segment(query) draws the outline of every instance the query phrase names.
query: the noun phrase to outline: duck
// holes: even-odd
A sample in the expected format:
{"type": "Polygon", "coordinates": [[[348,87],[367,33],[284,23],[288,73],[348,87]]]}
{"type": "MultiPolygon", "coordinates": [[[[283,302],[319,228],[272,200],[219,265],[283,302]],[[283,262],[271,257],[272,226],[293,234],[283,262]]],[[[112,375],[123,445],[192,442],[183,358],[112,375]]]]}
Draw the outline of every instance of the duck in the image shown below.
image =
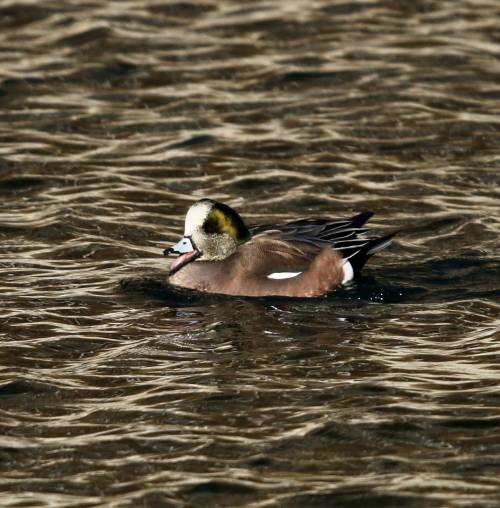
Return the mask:
{"type": "Polygon", "coordinates": [[[164,255],[178,254],[177,258],[171,263],[168,284],[202,292],[249,297],[281,296],[286,297],[320,297],[353,280],[371,256],[389,246],[398,231],[379,238],[367,238],[361,235],[370,230],[362,226],[375,214],[369,210],[347,219],[338,219],[326,217],[302,218],[282,224],[265,224],[247,227],[239,214],[228,205],[205,198],[197,201],[189,208],[185,220],[184,236],[178,243],[164,250],[164,255]]]}

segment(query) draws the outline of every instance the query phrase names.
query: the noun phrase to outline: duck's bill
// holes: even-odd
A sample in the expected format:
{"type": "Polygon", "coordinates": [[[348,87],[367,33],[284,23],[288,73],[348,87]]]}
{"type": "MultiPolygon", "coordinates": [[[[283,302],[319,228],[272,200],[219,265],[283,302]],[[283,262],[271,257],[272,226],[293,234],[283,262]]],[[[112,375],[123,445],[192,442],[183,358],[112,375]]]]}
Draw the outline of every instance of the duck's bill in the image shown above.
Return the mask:
{"type": "Polygon", "coordinates": [[[168,255],[172,253],[181,254],[192,252],[196,250],[192,243],[191,239],[187,237],[184,237],[176,244],[169,248],[164,251],[164,255],[168,255]]]}
{"type": "Polygon", "coordinates": [[[190,262],[198,258],[201,254],[198,250],[194,248],[190,239],[185,237],[179,242],[175,245],[169,248],[164,251],[164,255],[175,254],[180,254],[178,258],[174,260],[170,268],[170,275],[172,275],[176,272],[181,268],[190,262]]]}

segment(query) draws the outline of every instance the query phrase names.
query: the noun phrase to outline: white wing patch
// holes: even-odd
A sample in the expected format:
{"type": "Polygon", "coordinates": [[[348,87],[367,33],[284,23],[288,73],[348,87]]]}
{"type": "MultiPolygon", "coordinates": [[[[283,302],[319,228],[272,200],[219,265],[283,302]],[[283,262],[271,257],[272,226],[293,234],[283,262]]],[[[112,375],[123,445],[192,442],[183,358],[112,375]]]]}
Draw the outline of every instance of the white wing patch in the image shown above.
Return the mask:
{"type": "MultiPolygon", "coordinates": [[[[353,279],[354,275],[354,271],[350,262],[346,259],[343,264],[344,277],[342,281],[342,285],[346,283],[353,279]]],[[[303,272],[278,272],[270,274],[266,278],[275,279],[287,279],[295,277],[301,274],[303,272]]]]}
{"type": "Polygon", "coordinates": [[[277,272],[271,274],[267,276],[267,278],[274,279],[286,279],[295,277],[301,274],[303,272],[277,272]]]}
{"type": "Polygon", "coordinates": [[[342,281],[342,285],[348,282],[353,279],[354,275],[354,272],[351,263],[347,260],[349,259],[345,259],[343,262],[343,267],[344,277],[342,281]]]}

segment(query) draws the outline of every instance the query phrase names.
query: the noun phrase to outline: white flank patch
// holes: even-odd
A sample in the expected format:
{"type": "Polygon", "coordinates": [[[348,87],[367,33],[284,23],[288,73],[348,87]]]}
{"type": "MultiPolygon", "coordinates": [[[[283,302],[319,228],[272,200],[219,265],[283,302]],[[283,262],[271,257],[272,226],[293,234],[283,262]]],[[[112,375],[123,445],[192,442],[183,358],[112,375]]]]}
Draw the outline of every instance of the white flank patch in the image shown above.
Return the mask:
{"type": "Polygon", "coordinates": [[[286,279],[295,277],[301,274],[303,272],[277,272],[271,274],[267,276],[267,278],[274,279],[286,279]]]}
{"type": "Polygon", "coordinates": [[[344,277],[342,283],[343,284],[347,283],[348,282],[353,279],[354,276],[354,272],[351,264],[346,258],[343,263],[343,267],[344,277]]]}
{"type": "Polygon", "coordinates": [[[212,204],[208,202],[201,203],[197,203],[190,208],[187,213],[185,221],[185,227],[184,236],[191,236],[194,230],[202,226],[206,219],[212,207],[212,204]]]}

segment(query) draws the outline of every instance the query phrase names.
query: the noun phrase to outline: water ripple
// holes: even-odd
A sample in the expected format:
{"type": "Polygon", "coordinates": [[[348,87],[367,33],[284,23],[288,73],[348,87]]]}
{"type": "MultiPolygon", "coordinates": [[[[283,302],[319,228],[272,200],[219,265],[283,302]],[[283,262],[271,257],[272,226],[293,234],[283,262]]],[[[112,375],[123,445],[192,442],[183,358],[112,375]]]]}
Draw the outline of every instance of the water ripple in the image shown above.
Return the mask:
{"type": "Polygon", "coordinates": [[[498,332],[499,328],[498,247],[499,41],[496,1],[340,2],[175,2],[161,5],[138,1],[58,4],[44,0],[33,4],[0,6],[1,77],[0,214],[0,328],[2,359],[0,363],[2,506],[98,507],[173,506],[321,506],[497,506],[499,491],[498,332]],[[161,253],[182,234],[184,214],[192,202],[203,197],[219,199],[238,209],[248,223],[282,221],[305,216],[345,216],[372,209],[374,233],[403,228],[394,245],[370,261],[358,283],[319,299],[243,299],[175,290],[164,282],[170,262],[161,253]]]}

